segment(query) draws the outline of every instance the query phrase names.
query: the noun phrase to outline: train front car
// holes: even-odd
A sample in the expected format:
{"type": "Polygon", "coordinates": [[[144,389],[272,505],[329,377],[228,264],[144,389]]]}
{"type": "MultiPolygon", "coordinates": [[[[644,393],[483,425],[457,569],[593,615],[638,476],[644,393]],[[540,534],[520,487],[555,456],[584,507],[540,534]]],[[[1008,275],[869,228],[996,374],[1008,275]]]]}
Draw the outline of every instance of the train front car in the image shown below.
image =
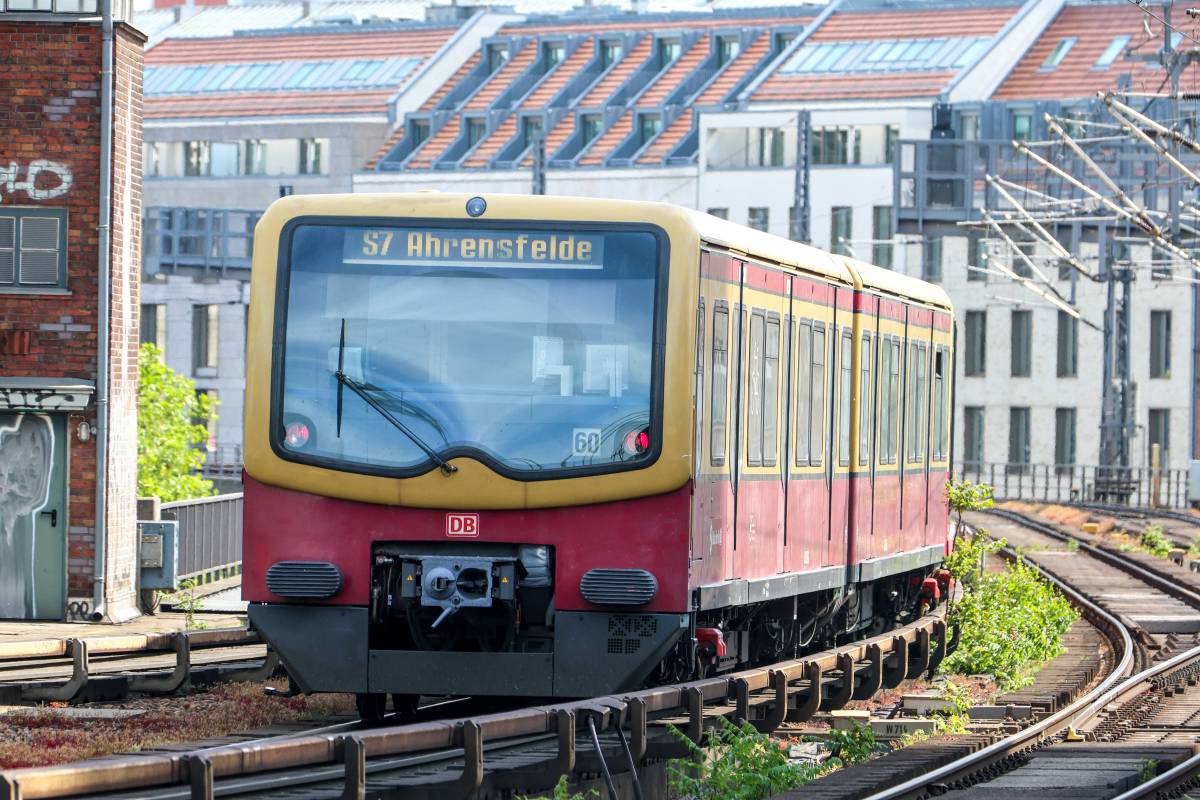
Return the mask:
{"type": "Polygon", "coordinates": [[[291,197],[274,203],[256,228],[248,346],[243,590],[252,624],[272,644],[302,691],[355,691],[365,714],[374,716],[386,694],[584,696],[638,687],[689,626],[688,545],[692,419],[691,350],[699,242],[685,212],[667,206],[581,199],[434,194],[291,197]]]}

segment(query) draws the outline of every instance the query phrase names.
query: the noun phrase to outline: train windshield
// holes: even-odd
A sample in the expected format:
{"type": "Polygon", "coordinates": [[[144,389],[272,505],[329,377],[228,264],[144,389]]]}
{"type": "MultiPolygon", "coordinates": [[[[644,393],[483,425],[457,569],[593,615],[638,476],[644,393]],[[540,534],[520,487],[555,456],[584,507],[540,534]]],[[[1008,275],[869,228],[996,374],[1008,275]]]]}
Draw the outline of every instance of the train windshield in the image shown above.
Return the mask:
{"type": "Polygon", "coordinates": [[[292,230],[285,280],[282,359],[278,376],[274,444],[281,457],[355,471],[403,476],[421,474],[458,456],[474,457],[500,472],[530,478],[634,468],[650,462],[657,452],[656,330],[664,288],[665,236],[658,230],[541,226],[356,226],[301,223],[292,230]]]}

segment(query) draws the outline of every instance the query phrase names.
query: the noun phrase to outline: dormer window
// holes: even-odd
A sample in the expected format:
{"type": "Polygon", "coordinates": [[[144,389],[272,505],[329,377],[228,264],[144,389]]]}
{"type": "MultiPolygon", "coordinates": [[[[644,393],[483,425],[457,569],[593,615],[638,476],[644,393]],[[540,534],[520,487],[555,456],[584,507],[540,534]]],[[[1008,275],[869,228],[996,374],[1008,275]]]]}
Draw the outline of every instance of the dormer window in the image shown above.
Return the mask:
{"type": "Polygon", "coordinates": [[[660,39],[658,42],[658,63],[659,69],[663,69],[677,59],[681,53],[681,41],[678,39],[660,39]]]}
{"type": "Polygon", "coordinates": [[[1106,69],[1113,64],[1116,59],[1124,50],[1131,40],[1131,35],[1121,35],[1114,38],[1096,61],[1094,68],[1099,69],[1106,69]]]}
{"type": "Polygon", "coordinates": [[[561,42],[547,42],[542,45],[543,56],[546,70],[552,69],[562,61],[565,53],[565,45],[561,42]]]}
{"type": "Polygon", "coordinates": [[[601,69],[607,69],[620,59],[622,52],[621,42],[618,40],[608,40],[600,42],[600,61],[601,69]]]}
{"type": "Polygon", "coordinates": [[[505,62],[508,56],[508,49],[506,45],[500,44],[492,44],[487,47],[487,64],[489,74],[494,72],[500,68],[505,62]]]}
{"type": "Polygon", "coordinates": [[[719,39],[718,48],[718,57],[719,65],[723,66],[733,60],[740,51],[740,41],[735,37],[723,37],[719,39]]]}

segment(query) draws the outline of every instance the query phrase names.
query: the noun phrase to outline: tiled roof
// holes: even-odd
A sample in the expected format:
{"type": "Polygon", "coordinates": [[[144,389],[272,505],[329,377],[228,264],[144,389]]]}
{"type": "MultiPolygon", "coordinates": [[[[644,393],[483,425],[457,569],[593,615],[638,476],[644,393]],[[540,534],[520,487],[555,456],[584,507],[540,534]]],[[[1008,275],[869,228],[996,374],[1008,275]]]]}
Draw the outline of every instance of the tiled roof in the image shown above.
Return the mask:
{"type": "Polygon", "coordinates": [[[747,47],[716,77],[696,100],[695,105],[704,106],[721,102],[735,86],[757,64],[765,57],[771,46],[771,36],[764,32],[756,37],[751,45],[747,47]]]}
{"type": "Polygon", "coordinates": [[[590,145],[585,149],[583,157],[579,159],[579,163],[584,166],[600,166],[606,156],[631,133],[633,122],[633,111],[626,111],[622,116],[590,145]]]}
{"type": "MultiPolygon", "coordinates": [[[[1111,4],[1070,5],[1064,8],[1036,41],[992,96],[999,100],[1086,98],[1097,92],[1116,88],[1119,75],[1131,74],[1133,90],[1154,92],[1160,89],[1164,74],[1158,64],[1127,60],[1121,51],[1108,66],[1098,66],[1097,62],[1119,36],[1129,36],[1128,48],[1152,52],[1162,44],[1162,27],[1139,7],[1122,2],[1111,4]],[[1047,58],[1063,39],[1074,36],[1075,40],[1057,66],[1049,67],[1047,58]],[[1151,34],[1148,38],[1144,25],[1149,25],[1151,34]]],[[[1182,75],[1180,85],[1183,89],[1200,88],[1200,73],[1194,63],[1182,75]]],[[[1187,23],[1181,28],[1191,32],[1193,24],[1187,23]]]]}
{"type": "Polygon", "coordinates": [[[432,167],[434,162],[450,144],[456,140],[460,132],[462,117],[456,114],[439,132],[422,143],[406,166],[416,169],[432,167]]]}
{"type": "Polygon", "coordinates": [[[695,112],[689,109],[681,115],[648,146],[638,158],[638,164],[659,164],[668,156],[670,152],[690,131],[694,123],[694,116],[695,112]]]}
{"type": "Polygon", "coordinates": [[[635,47],[613,66],[609,70],[578,103],[579,108],[588,108],[602,105],[638,68],[649,57],[653,44],[652,38],[648,36],[642,38],[635,47]]]}
{"type": "Polygon", "coordinates": [[[637,98],[638,106],[654,105],[665,100],[670,93],[677,88],[678,84],[699,65],[702,60],[708,56],[711,44],[709,35],[705,34],[697,40],[693,46],[655,79],[648,88],[637,98]]]}
{"type": "Polygon", "coordinates": [[[537,56],[537,48],[535,44],[527,44],[509,58],[501,67],[491,74],[481,88],[473,94],[464,107],[467,110],[485,110],[529,67],[537,56]]]}
{"type": "MultiPolygon", "coordinates": [[[[576,118],[574,114],[567,114],[559,123],[552,128],[545,138],[545,149],[548,156],[559,150],[574,133],[576,125],[576,118]]],[[[532,165],[533,155],[527,154],[521,164],[522,168],[532,165]]]]}
{"type": "Polygon", "coordinates": [[[454,28],[421,26],[363,31],[290,31],[206,39],[168,39],[149,49],[146,55],[145,117],[152,118],[371,113],[386,114],[388,101],[412,79],[422,64],[454,32],[454,28]]]}
{"type": "Polygon", "coordinates": [[[778,101],[907,98],[937,96],[955,75],[975,61],[985,49],[989,41],[1019,9],[1016,5],[999,5],[991,7],[956,7],[897,10],[855,10],[835,12],[790,56],[759,84],[750,99],[754,101],[778,101]]]}
{"type": "Polygon", "coordinates": [[[449,80],[442,84],[425,102],[422,106],[422,110],[431,110],[478,64],[482,54],[477,51],[466,60],[449,80]]]}

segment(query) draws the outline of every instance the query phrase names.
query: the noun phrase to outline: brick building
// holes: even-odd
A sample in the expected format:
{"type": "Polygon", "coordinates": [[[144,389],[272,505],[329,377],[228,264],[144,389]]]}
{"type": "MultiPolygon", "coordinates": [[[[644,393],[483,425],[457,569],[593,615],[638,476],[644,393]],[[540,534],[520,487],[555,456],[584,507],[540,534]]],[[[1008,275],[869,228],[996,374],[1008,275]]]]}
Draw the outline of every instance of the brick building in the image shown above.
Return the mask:
{"type": "Polygon", "coordinates": [[[0,175],[0,618],[102,617],[117,622],[137,614],[136,463],[136,411],[141,209],[142,34],[123,22],[130,9],[115,8],[115,24],[105,24],[99,0],[0,0],[0,175]]]}

